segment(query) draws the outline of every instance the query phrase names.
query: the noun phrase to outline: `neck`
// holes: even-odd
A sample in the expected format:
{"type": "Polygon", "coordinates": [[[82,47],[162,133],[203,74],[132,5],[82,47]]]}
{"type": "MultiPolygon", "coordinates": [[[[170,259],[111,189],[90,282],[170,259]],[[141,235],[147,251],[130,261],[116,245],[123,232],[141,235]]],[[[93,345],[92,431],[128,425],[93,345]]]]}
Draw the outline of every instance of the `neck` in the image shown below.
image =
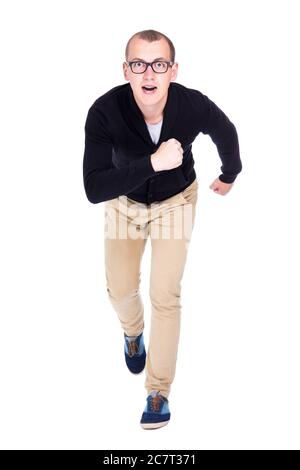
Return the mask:
{"type": "Polygon", "coordinates": [[[142,112],[145,121],[149,124],[155,124],[161,121],[163,117],[163,112],[168,97],[167,93],[159,102],[152,106],[146,106],[142,104],[139,100],[136,100],[138,106],[142,112]]]}
{"type": "Polygon", "coordinates": [[[162,115],[154,117],[154,116],[152,117],[144,118],[146,123],[149,124],[157,124],[162,120],[163,116],[163,113],[162,115]]]}

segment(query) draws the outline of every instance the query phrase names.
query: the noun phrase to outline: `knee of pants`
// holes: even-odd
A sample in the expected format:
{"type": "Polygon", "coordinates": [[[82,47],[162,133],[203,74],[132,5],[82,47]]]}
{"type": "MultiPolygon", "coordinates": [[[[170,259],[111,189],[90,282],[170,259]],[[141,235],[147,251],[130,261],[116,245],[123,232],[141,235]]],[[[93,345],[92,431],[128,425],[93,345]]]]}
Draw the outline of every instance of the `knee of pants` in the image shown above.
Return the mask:
{"type": "Polygon", "coordinates": [[[150,297],[152,305],[157,307],[166,308],[176,308],[180,307],[180,298],[181,288],[180,284],[172,285],[171,284],[164,286],[155,284],[150,287],[150,297]]]}
{"type": "Polygon", "coordinates": [[[109,298],[114,301],[121,302],[124,300],[130,300],[130,298],[135,298],[138,294],[139,290],[138,286],[134,287],[131,287],[120,284],[120,285],[116,286],[113,288],[107,285],[107,287],[106,287],[109,298]]]}

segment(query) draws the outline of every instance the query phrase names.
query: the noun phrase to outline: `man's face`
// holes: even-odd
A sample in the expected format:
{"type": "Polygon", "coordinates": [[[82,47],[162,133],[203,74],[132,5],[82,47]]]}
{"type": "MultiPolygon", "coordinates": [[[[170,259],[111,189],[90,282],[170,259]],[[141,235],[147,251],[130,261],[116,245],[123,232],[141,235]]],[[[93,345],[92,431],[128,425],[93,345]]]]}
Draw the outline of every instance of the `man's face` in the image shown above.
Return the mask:
{"type": "MultiPolygon", "coordinates": [[[[176,63],[164,73],[155,73],[149,65],[144,73],[137,74],[131,71],[130,67],[124,62],[123,67],[124,76],[125,80],[129,81],[136,101],[144,106],[152,106],[157,104],[167,96],[170,82],[175,80],[177,76],[178,64],[176,63]],[[157,87],[153,93],[147,93],[142,87],[145,85],[157,87]]],[[[135,38],[130,42],[129,51],[128,62],[137,60],[141,60],[147,62],[153,62],[154,60],[169,61],[171,60],[169,46],[166,40],[163,38],[158,41],[152,42],[151,43],[142,39],[135,38]]]]}

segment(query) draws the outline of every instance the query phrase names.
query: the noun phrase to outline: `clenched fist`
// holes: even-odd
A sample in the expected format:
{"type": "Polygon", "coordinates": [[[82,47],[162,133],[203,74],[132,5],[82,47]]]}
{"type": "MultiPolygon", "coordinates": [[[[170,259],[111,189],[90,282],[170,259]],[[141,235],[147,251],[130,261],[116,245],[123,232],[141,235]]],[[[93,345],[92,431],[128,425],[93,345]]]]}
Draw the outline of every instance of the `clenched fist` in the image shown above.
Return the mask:
{"type": "Polygon", "coordinates": [[[151,161],[154,171],[170,170],[180,166],[182,164],[183,154],[183,150],[180,142],[174,138],[172,138],[164,142],[163,141],[155,153],[151,155],[151,161]]]}
{"type": "Polygon", "coordinates": [[[216,193],[220,194],[221,195],[225,195],[229,192],[232,187],[234,183],[226,183],[222,182],[219,178],[216,178],[211,184],[209,187],[216,193]]]}

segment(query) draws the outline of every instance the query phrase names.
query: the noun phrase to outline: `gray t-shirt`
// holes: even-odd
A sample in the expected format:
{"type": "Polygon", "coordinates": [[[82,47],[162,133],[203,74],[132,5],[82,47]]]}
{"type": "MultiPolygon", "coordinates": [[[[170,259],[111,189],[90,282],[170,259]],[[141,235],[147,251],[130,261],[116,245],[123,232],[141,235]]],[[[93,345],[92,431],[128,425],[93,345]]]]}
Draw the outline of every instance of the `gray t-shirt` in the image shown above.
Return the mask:
{"type": "Polygon", "coordinates": [[[155,124],[150,124],[146,123],[151,137],[153,142],[154,142],[156,145],[159,139],[162,125],[163,119],[160,119],[162,120],[155,124]]]}

